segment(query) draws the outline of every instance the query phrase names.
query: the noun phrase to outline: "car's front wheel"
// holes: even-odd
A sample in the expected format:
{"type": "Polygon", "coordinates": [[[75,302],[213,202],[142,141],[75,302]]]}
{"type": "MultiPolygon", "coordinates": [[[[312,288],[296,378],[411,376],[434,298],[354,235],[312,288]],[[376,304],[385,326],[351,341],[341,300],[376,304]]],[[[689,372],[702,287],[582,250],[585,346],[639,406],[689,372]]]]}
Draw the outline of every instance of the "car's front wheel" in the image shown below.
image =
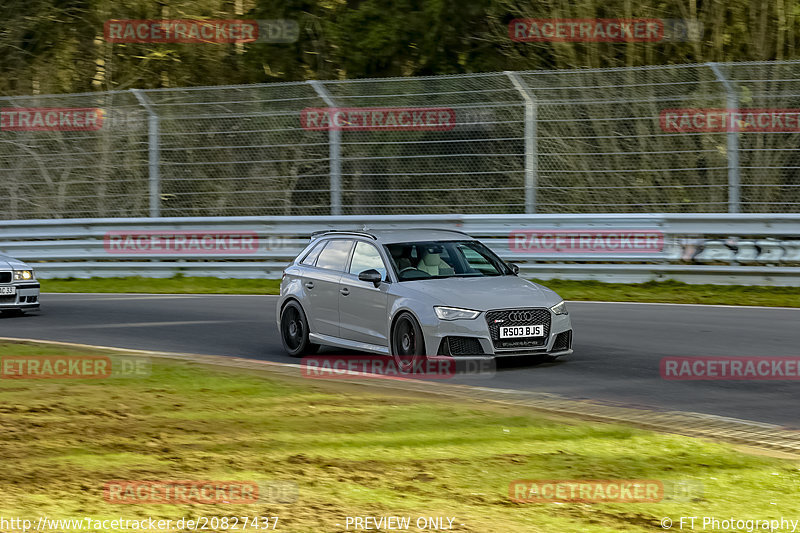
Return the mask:
{"type": "Polygon", "coordinates": [[[289,355],[293,357],[300,357],[304,355],[315,353],[319,349],[319,345],[311,343],[309,339],[309,328],[306,316],[300,304],[295,301],[291,301],[284,306],[281,314],[280,327],[283,346],[289,355]]]}
{"type": "Polygon", "coordinates": [[[407,312],[404,312],[399,315],[394,324],[392,332],[392,340],[391,353],[398,368],[401,372],[410,373],[426,358],[424,340],[421,328],[414,316],[407,312]]]}

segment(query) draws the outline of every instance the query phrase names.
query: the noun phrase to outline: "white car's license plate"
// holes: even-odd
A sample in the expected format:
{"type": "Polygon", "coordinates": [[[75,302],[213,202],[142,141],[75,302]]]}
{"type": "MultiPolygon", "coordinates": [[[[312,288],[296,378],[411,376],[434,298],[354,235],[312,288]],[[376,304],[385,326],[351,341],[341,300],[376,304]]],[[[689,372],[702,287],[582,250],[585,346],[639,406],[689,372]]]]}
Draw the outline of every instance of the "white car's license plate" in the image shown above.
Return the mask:
{"type": "Polygon", "coordinates": [[[0,286],[0,295],[12,295],[16,294],[16,287],[14,287],[0,286]]]}
{"type": "Polygon", "coordinates": [[[544,336],[544,329],[543,325],[526,325],[522,326],[504,326],[500,328],[500,338],[509,338],[532,337],[539,337],[544,336]]]}

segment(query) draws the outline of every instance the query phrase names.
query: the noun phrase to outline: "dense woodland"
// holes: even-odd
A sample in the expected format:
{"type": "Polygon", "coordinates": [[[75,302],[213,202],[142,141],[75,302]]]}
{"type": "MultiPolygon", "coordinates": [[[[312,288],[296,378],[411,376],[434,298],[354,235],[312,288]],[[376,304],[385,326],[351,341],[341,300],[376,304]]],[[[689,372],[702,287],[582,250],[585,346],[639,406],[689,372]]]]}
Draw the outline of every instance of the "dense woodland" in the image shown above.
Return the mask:
{"type": "Polygon", "coordinates": [[[168,1],[138,0],[2,0],[0,15],[0,95],[63,93],[120,89],[192,86],[325,79],[427,75],[524,69],[572,68],[783,59],[798,58],[800,3],[795,0],[661,0],[644,4],[628,0],[197,0],[168,1]],[[169,19],[202,18],[294,19],[300,25],[300,38],[291,44],[115,44],[104,41],[103,23],[110,19],[169,19]],[[697,20],[703,26],[699,34],[686,42],[630,43],[530,43],[510,41],[507,24],[514,18],[629,18],[633,17],[697,20]]]}
{"type": "MultiPolygon", "coordinates": [[[[310,84],[276,85],[271,82],[420,76],[513,70],[563,69],[800,59],[799,0],[663,0],[644,5],[628,0],[199,0],[0,0],[0,96],[35,95],[13,101],[14,106],[102,107],[108,123],[97,135],[77,132],[8,134],[0,145],[0,207],[10,219],[88,216],[142,216],[148,214],[148,124],[145,110],[129,90],[266,83],[258,87],[148,93],[159,105],[162,214],[172,215],[327,214],[331,207],[327,133],[299,129],[298,114],[305,105],[324,105],[310,84]],[[300,37],[292,43],[121,44],[106,41],[103,24],[112,19],[288,19],[296,21],[300,37]],[[640,18],[696,21],[695,31],[682,40],[655,42],[514,42],[508,35],[512,19],[640,18]],[[38,95],[90,92],[87,96],[45,99],[38,95]]],[[[729,208],[728,138],[724,133],[676,134],[659,130],[659,111],[671,107],[725,107],[724,87],[709,66],[583,73],[538,73],[524,76],[539,98],[537,117],[537,209],[541,212],[723,211],[729,208]]],[[[353,106],[449,106],[458,112],[458,127],[448,132],[360,132],[345,135],[342,192],[345,213],[522,212],[525,159],[522,99],[505,74],[336,85],[337,96],[353,106]]],[[[796,211],[800,205],[797,149],[800,132],[762,134],[753,131],[739,138],[743,211],[796,211]]],[[[798,64],[724,66],[737,91],[741,107],[798,108],[798,64]]]]}

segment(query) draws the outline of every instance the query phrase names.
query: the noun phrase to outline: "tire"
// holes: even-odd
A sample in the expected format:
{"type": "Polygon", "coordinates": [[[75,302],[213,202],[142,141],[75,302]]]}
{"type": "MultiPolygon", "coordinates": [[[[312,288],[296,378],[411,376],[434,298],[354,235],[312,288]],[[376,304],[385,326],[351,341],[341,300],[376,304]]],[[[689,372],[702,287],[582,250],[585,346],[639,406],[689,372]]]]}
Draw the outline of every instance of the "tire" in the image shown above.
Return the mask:
{"type": "Polygon", "coordinates": [[[404,373],[409,373],[413,371],[415,366],[426,359],[424,340],[421,328],[416,320],[411,313],[406,312],[402,312],[395,321],[392,329],[391,340],[391,353],[398,370],[404,373]]]}
{"type": "Polygon", "coordinates": [[[296,301],[292,300],[285,305],[281,312],[280,328],[281,338],[284,348],[289,355],[293,357],[301,357],[305,355],[314,354],[319,349],[319,345],[311,343],[309,339],[309,325],[305,314],[300,304],[296,301]]]}

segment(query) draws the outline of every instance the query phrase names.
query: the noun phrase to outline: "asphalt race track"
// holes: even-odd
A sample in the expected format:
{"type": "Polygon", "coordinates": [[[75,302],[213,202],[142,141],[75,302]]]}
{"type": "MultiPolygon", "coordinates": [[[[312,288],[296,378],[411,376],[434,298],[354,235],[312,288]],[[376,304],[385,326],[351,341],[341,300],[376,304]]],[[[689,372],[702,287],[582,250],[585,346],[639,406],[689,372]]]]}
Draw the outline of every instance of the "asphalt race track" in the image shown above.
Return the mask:
{"type": "MultiPolygon", "coordinates": [[[[487,387],[526,390],[668,410],[693,411],[800,428],[800,381],[667,381],[660,378],[659,361],[664,356],[800,356],[800,309],[575,302],[568,304],[575,329],[575,354],[563,362],[544,363],[528,360],[501,361],[493,378],[460,378],[463,382],[487,387]]],[[[284,355],[275,324],[275,296],[43,294],[43,308],[37,315],[0,317],[0,336],[64,341],[127,348],[237,356],[296,364],[297,360],[284,355]]]]}

